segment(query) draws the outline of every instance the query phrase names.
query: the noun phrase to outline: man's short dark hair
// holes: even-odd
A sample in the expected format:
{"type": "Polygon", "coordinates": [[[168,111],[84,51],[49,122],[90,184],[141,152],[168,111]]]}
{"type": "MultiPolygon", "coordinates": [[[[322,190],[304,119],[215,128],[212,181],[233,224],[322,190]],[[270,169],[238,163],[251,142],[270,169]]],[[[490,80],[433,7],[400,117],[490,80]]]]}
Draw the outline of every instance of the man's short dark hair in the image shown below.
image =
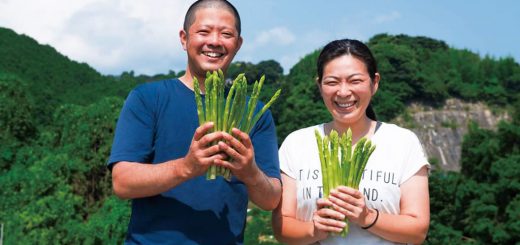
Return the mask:
{"type": "Polygon", "coordinates": [[[204,8],[217,8],[224,9],[232,13],[235,19],[235,27],[240,36],[241,30],[241,22],[239,14],[235,7],[232,4],[225,0],[198,0],[190,6],[185,16],[183,27],[184,30],[187,34],[189,28],[195,21],[195,15],[198,10],[204,8]]]}

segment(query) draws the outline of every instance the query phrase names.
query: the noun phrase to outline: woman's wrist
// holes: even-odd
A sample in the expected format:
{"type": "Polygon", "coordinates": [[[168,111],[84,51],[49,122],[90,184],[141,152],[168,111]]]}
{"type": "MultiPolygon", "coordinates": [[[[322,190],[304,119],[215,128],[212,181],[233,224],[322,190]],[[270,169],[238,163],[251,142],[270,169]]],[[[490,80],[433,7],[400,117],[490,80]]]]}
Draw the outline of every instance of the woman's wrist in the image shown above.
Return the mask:
{"type": "MultiPolygon", "coordinates": [[[[377,209],[372,209],[375,210],[375,215],[373,219],[370,223],[365,223],[367,224],[361,227],[363,229],[368,229],[375,225],[379,217],[379,210],[377,209]]],[[[368,219],[368,214],[367,217],[368,219]]]]}
{"type": "Polygon", "coordinates": [[[319,230],[316,226],[314,218],[312,221],[312,230],[311,235],[315,240],[316,241],[320,241],[326,238],[327,238],[328,234],[329,233],[319,230]]]}

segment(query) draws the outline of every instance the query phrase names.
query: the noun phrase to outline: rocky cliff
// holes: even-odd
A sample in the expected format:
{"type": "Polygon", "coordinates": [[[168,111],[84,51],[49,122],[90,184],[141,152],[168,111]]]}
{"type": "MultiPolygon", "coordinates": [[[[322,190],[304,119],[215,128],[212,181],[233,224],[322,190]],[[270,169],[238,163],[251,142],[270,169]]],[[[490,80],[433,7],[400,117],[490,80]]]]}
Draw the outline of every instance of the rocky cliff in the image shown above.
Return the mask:
{"type": "Polygon", "coordinates": [[[491,109],[482,103],[466,103],[456,99],[451,99],[446,101],[442,108],[435,108],[418,104],[413,104],[409,106],[405,115],[396,119],[394,123],[410,129],[416,133],[421,141],[431,164],[435,167],[439,167],[446,170],[459,171],[460,169],[461,146],[464,134],[466,134],[468,128],[467,126],[470,121],[476,122],[481,128],[494,129],[499,121],[508,119],[508,114],[501,114],[497,115],[491,111],[491,109]]]}

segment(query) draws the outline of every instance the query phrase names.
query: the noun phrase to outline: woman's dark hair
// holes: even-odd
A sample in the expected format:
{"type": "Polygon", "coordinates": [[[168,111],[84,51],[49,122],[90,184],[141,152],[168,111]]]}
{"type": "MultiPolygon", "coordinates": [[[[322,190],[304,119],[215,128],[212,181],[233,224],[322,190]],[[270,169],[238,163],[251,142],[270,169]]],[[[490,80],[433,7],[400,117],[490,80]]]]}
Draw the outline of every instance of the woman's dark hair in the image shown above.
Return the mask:
{"type": "MultiPolygon", "coordinates": [[[[329,43],[324,47],[318,57],[317,64],[318,82],[321,83],[323,75],[324,66],[330,61],[343,55],[351,55],[357,58],[362,61],[365,65],[372,81],[374,81],[376,73],[378,72],[377,65],[376,61],[372,53],[368,47],[363,43],[357,40],[347,39],[342,39],[340,40],[336,40],[329,43]]],[[[377,120],[376,115],[370,103],[366,110],[366,114],[369,118],[373,120],[377,120]]]]}
{"type": "Polygon", "coordinates": [[[235,28],[240,36],[241,30],[241,20],[238,12],[236,8],[232,4],[225,0],[198,0],[191,5],[188,10],[185,16],[183,27],[184,30],[187,34],[189,28],[195,21],[195,14],[199,9],[204,8],[217,8],[224,9],[232,13],[235,18],[235,28]]]}

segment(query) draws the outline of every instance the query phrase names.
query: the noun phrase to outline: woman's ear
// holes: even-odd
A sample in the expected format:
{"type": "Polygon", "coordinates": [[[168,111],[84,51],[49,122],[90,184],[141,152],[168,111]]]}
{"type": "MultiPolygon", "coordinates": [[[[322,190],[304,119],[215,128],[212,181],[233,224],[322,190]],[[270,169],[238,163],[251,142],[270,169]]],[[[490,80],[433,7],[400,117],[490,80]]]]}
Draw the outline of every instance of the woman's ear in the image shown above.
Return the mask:
{"type": "Polygon", "coordinates": [[[315,81],[317,86],[320,92],[321,95],[321,88],[322,90],[321,86],[321,82],[318,76],[317,78],[316,76],[315,81]]]}
{"type": "Polygon", "coordinates": [[[381,78],[379,73],[375,73],[375,75],[374,79],[372,83],[372,95],[373,97],[376,93],[377,92],[380,79],[381,78]]]}

